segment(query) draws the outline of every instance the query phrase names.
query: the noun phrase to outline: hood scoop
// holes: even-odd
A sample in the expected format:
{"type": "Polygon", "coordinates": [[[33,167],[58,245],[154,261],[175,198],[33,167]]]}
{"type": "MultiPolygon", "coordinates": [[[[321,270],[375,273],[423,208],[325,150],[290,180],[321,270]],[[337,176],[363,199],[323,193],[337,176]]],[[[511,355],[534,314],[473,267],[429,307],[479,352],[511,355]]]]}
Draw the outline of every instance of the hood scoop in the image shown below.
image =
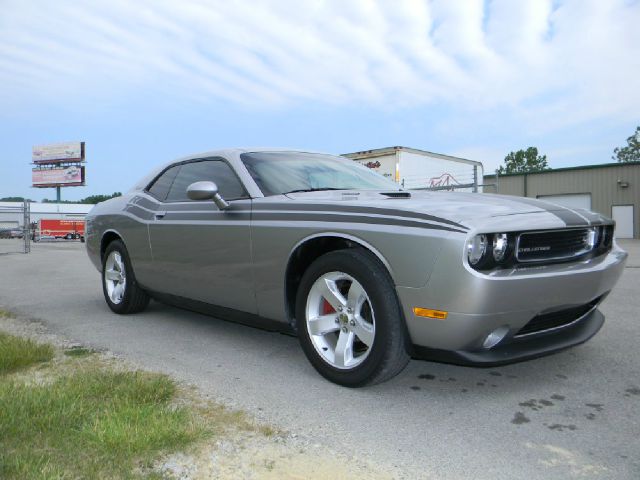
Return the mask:
{"type": "Polygon", "coordinates": [[[346,200],[353,199],[357,199],[360,194],[360,192],[354,191],[350,191],[345,192],[342,192],[342,199],[348,199],[346,200]]]}
{"type": "Polygon", "coordinates": [[[395,191],[393,192],[381,192],[380,194],[385,196],[389,198],[411,198],[411,194],[410,192],[402,191],[395,191]]]}

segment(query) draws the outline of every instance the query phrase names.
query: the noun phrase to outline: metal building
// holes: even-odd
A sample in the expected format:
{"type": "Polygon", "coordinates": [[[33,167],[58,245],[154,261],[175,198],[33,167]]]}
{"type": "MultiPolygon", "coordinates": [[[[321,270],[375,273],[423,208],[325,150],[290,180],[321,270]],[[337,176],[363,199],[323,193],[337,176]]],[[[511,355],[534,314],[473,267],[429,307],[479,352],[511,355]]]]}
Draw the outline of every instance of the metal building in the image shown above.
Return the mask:
{"type": "Polygon", "coordinates": [[[570,207],[589,209],[613,218],[616,222],[616,237],[621,238],[640,238],[640,162],[630,162],[626,163],[614,163],[555,169],[532,173],[496,175],[484,175],[484,192],[537,198],[570,207]]]}
{"type": "MultiPolygon", "coordinates": [[[[30,222],[36,222],[41,219],[80,220],[84,220],[85,216],[94,205],[88,204],[40,203],[30,203],[30,222]]],[[[0,202],[0,228],[6,229],[19,228],[23,228],[22,202],[0,202]]]]}

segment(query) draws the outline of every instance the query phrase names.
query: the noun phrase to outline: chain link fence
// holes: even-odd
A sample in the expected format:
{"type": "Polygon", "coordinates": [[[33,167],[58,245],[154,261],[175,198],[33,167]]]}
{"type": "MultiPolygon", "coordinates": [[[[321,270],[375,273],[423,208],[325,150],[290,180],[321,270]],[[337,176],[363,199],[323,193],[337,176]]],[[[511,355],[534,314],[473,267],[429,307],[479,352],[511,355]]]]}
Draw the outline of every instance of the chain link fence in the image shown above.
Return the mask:
{"type": "Polygon", "coordinates": [[[0,254],[19,253],[29,253],[31,248],[31,238],[30,203],[25,201],[22,205],[18,204],[14,206],[0,206],[0,254]]]}

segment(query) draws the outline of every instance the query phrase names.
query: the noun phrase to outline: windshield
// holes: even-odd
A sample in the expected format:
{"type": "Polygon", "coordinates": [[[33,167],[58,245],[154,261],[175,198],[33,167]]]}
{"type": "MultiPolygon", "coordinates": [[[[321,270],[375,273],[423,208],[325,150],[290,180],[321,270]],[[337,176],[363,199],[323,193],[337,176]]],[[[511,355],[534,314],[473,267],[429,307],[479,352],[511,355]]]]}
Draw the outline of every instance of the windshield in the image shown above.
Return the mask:
{"type": "Polygon", "coordinates": [[[295,152],[255,152],[242,154],[240,158],[265,196],[307,191],[330,190],[378,190],[395,191],[400,190],[398,185],[354,161],[345,158],[322,154],[295,152]]]}

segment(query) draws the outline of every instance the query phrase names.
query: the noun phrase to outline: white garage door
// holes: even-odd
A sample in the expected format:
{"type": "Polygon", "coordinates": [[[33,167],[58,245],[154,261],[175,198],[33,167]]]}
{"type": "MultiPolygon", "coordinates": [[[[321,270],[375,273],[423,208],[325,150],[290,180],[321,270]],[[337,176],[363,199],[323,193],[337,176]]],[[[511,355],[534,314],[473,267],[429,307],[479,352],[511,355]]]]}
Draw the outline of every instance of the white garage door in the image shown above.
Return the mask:
{"type": "Polygon", "coordinates": [[[577,208],[591,210],[591,193],[585,193],[583,194],[570,194],[548,195],[542,195],[537,197],[538,199],[558,204],[570,208],[577,208]]]}
{"type": "Polygon", "coordinates": [[[634,226],[633,222],[634,214],[634,208],[631,204],[626,206],[612,206],[612,217],[616,221],[615,238],[634,238],[634,226]]]}

